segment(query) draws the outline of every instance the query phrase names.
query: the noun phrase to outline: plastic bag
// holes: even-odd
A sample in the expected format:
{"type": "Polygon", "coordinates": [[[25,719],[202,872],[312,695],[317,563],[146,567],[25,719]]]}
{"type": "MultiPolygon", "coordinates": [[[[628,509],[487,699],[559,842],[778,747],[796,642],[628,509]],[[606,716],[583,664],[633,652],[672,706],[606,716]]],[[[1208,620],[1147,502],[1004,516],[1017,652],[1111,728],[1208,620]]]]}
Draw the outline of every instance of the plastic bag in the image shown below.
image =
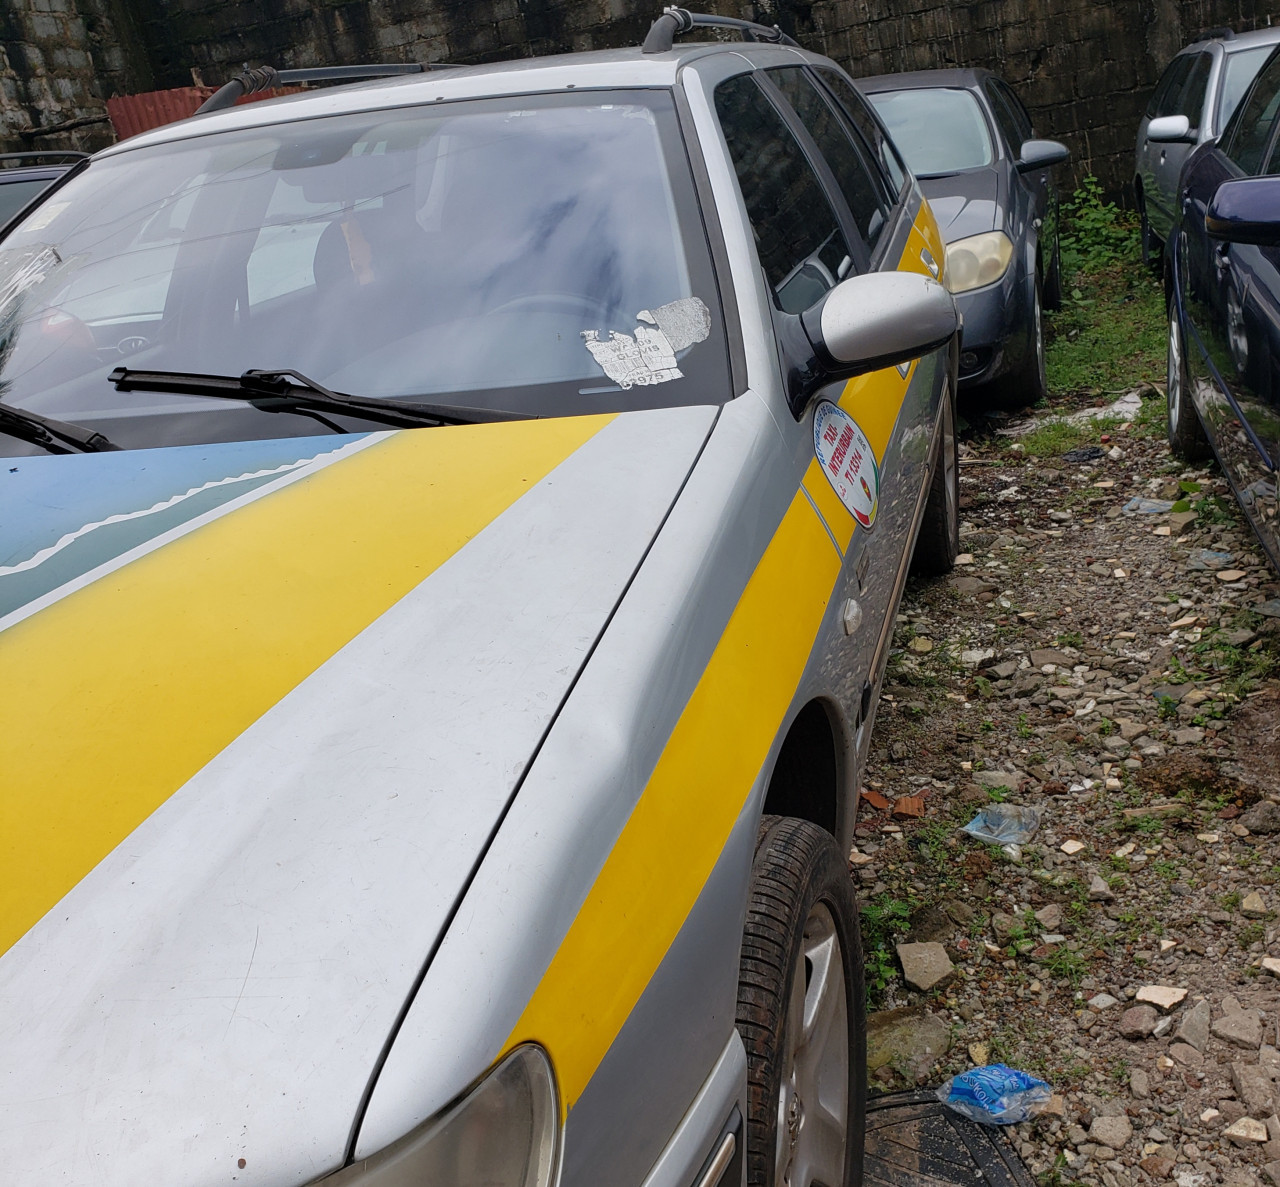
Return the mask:
{"type": "Polygon", "coordinates": [[[1048,1102],[1053,1094],[1050,1086],[1026,1073],[1001,1064],[972,1069],[945,1082],[937,1091],[937,1098],[949,1107],[974,1121],[989,1125],[1007,1125],[1020,1123],[1035,1115],[1038,1106],[1048,1102]]]}

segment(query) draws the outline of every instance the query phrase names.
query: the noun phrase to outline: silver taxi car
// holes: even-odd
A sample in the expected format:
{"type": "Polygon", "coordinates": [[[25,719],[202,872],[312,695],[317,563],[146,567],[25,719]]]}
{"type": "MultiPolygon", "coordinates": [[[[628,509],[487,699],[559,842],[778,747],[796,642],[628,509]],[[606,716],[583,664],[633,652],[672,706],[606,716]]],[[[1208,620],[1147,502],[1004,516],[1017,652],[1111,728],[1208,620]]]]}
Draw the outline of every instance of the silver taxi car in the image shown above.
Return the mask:
{"type": "Polygon", "coordinates": [[[0,243],[0,1024],[0,1177],[10,1187],[272,1185],[487,1187],[855,1183],[860,1176],[864,1050],[861,952],[846,853],[896,607],[909,566],[945,571],[957,554],[956,309],[938,276],[945,246],[912,178],[886,171],[882,128],[835,64],[750,25],[745,43],[672,44],[702,18],[676,10],[660,18],[643,48],[457,69],[312,92],[198,116],[112,147],[63,180],[0,243]]]}

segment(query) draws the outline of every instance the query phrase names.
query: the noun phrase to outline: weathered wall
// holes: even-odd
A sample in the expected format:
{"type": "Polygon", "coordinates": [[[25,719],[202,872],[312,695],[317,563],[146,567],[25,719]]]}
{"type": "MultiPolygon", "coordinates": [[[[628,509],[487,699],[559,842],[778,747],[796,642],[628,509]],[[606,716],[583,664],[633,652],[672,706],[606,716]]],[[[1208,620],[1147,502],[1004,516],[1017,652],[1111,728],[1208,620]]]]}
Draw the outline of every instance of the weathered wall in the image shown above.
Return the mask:
{"type": "MultiPolygon", "coordinates": [[[[470,62],[637,43],[661,5],[657,0],[408,0],[25,0],[4,0],[0,16],[0,135],[6,148],[97,146],[111,137],[101,118],[109,94],[191,84],[193,71],[206,82],[217,85],[246,62],[291,66],[384,60],[470,62]],[[72,125],[56,136],[41,130],[72,125]]],[[[1131,170],[1134,130],[1147,97],[1167,59],[1200,30],[1221,24],[1245,30],[1268,21],[1255,0],[1007,0],[763,0],[753,8],[724,0],[718,10],[780,24],[807,46],[832,56],[857,75],[958,65],[990,66],[1015,85],[1031,109],[1040,134],[1066,140],[1075,156],[1060,178],[1065,184],[1093,172],[1115,197],[1124,194],[1131,170]]]]}

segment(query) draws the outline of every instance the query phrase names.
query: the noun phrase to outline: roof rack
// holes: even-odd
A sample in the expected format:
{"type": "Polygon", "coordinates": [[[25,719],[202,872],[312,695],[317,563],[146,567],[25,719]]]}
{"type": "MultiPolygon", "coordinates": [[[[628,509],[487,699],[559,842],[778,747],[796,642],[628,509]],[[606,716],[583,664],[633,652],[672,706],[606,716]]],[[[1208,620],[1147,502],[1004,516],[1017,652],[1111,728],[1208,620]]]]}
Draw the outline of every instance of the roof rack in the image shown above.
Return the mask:
{"type": "Polygon", "coordinates": [[[736,18],[691,12],[683,8],[669,6],[663,9],[663,14],[653,22],[643,44],[642,53],[653,54],[669,51],[677,34],[688,32],[696,27],[711,27],[731,29],[741,32],[744,40],[797,46],[796,42],[777,26],[768,26],[736,18]]]}
{"type": "Polygon", "coordinates": [[[0,153],[0,165],[6,165],[10,162],[25,161],[33,164],[41,160],[47,160],[51,163],[73,162],[88,158],[90,154],[86,152],[74,150],[45,150],[43,151],[23,151],[7,153],[0,153]]]}
{"type": "Polygon", "coordinates": [[[199,107],[194,114],[201,114],[231,107],[243,96],[278,87],[318,81],[349,81],[421,73],[429,68],[421,63],[396,63],[307,68],[278,70],[269,66],[245,69],[220,88],[199,107]]]}
{"type": "Polygon", "coordinates": [[[1229,27],[1223,26],[1211,28],[1205,31],[1200,35],[1199,40],[1211,40],[1215,39],[1232,40],[1236,37],[1234,30],[1229,27]]]}

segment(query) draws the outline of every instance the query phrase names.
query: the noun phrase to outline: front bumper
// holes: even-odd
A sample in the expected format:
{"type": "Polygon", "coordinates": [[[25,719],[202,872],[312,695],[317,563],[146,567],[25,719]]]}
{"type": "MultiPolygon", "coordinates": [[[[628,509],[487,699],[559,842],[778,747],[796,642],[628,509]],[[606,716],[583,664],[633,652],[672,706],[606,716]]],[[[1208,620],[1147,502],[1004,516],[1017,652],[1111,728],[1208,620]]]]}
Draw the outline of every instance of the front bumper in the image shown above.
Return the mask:
{"type": "Polygon", "coordinates": [[[998,379],[1020,367],[1034,347],[1032,308],[1034,297],[1034,280],[1023,277],[1015,265],[998,283],[954,297],[963,319],[959,368],[959,382],[962,389],[976,388],[998,379]]]}

